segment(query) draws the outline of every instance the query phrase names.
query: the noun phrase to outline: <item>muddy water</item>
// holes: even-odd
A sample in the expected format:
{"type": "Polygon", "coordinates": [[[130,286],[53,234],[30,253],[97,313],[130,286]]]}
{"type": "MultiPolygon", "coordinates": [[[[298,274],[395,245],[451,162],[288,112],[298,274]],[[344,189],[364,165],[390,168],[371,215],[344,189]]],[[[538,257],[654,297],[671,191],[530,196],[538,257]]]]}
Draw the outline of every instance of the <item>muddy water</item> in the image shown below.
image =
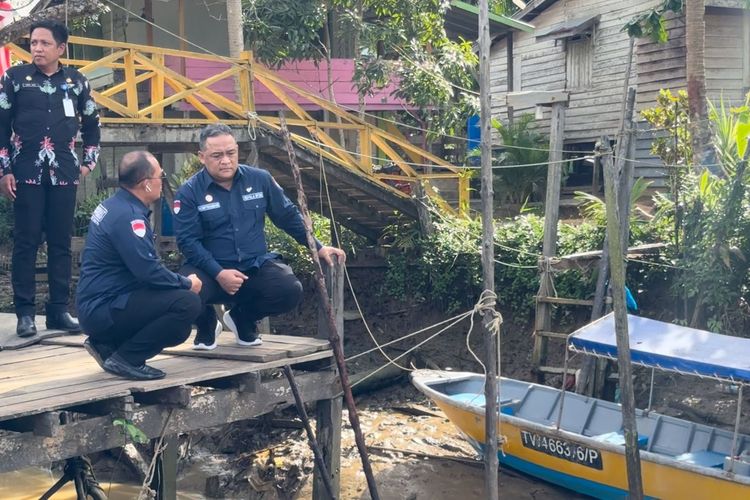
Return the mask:
{"type": "MultiPolygon", "coordinates": [[[[59,479],[59,475],[54,476],[49,470],[40,468],[31,468],[23,470],[0,474],[0,499],[7,500],[36,500],[43,494],[59,479]]],[[[102,482],[101,486],[109,500],[132,500],[137,498],[141,485],[134,485],[102,482]]],[[[73,483],[69,482],[51,498],[55,500],[76,500],[76,493],[73,483]]],[[[178,498],[182,500],[194,500],[203,499],[202,495],[187,493],[179,493],[178,498]]]]}
{"type": "MultiPolygon", "coordinates": [[[[465,500],[487,498],[484,482],[483,462],[470,463],[476,456],[474,450],[463,438],[455,426],[442,416],[412,416],[393,411],[379,409],[375,411],[361,411],[360,416],[368,445],[398,451],[372,450],[370,457],[380,497],[386,499],[421,500],[465,500]],[[463,460],[467,463],[450,460],[452,456],[463,460]],[[407,451],[413,451],[419,454],[411,455],[407,451]]],[[[502,468],[499,477],[499,490],[502,498],[517,499],[554,500],[583,498],[570,492],[502,468]]],[[[346,426],[342,436],[341,499],[369,500],[370,497],[351,429],[346,426]]],[[[298,498],[311,498],[311,485],[309,480],[303,488],[298,498]]]]}
{"type": "MultiPolygon", "coordinates": [[[[380,407],[360,411],[360,418],[368,446],[372,447],[370,458],[381,498],[404,500],[465,500],[486,498],[482,462],[471,462],[476,458],[474,450],[461,436],[458,430],[434,408],[427,409],[437,415],[409,415],[390,409],[380,407]],[[464,461],[451,460],[452,456],[464,461]]],[[[179,498],[186,500],[205,498],[201,494],[208,476],[219,474],[229,475],[248,486],[249,469],[233,469],[228,455],[221,455],[203,450],[193,450],[189,463],[185,464],[178,479],[179,498]]],[[[341,500],[366,500],[370,498],[351,429],[345,422],[342,435],[341,478],[341,500]]],[[[50,487],[59,476],[39,467],[22,471],[0,475],[0,499],[36,499],[50,487]]],[[[582,498],[569,492],[513,472],[501,469],[499,477],[500,494],[503,498],[544,500],[582,498]]],[[[283,462],[305,462],[312,465],[312,455],[304,439],[299,437],[270,445],[287,450],[285,455],[277,457],[283,462]]],[[[137,498],[139,485],[112,484],[111,488],[100,473],[103,488],[112,500],[129,500],[137,498]]],[[[301,489],[292,499],[311,499],[312,480],[308,475],[303,481],[301,489]]],[[[224,494],[222,498],[262,498],[257,494],[246,489],[224,494]]],[[[75,500],[74,487],[70,484],[53,499],[75,500]]],[[[261,496],[266,500],[275,497],[261,496]]]]}

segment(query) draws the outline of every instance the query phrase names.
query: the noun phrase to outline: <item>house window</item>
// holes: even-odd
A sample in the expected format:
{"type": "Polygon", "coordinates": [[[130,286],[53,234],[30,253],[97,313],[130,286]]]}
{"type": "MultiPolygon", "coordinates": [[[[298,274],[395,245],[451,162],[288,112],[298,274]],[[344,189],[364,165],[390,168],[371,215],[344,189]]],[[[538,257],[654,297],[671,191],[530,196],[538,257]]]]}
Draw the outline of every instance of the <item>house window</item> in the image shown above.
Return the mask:
{"type": "Polygon", "coordinates": [[[590,88],[591,84],[593,60],[593,41],[590,32],[566,39],[566,89],[574,90],[590,88]]]}

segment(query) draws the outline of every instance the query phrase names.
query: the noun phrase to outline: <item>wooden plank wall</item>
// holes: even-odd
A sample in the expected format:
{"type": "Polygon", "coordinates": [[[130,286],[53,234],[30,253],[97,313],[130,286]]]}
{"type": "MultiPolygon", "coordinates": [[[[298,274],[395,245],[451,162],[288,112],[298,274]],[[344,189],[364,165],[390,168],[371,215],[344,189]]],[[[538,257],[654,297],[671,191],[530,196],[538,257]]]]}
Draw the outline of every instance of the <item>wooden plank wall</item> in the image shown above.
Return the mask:
{"type": "MultiPolygon", "coordinates": [[[[623,25],[639,12],[660,4],[659,0],[634,0],[627,2],[617,2],[610,0],[560,0],[533,20],[532,24],[539,30],[567,20],[596,15],[601,16],[593,38],[593,67],[590,87],[585,89],[570,89],[570,104],[566,114],[565,134],[566,142],[595,142],[603,132],[614,136],[618,127],[628,46],[628,36],[621,31],[623,25]]],[[[515,33],[514,43],[516,83],[514,90],[564,90],[566,86],[566,57],[564,41],[547,40],[537,41],[533,33],[515,33]]],[[[505,40],[493,46],[491,81],[493,96],[493,116],[507,121],[507,112],[502,96],[507,90],[505,40]]],[[[539,123],[541,131],[548,134],[549,110],[545,111],[544,119],[539,123]]],[[[516,109],[516,113],[533,112],[533,109],[516,109]]]]}
{"type": "MultiPolygon", "coordinates": [[[[706,13],[705,61],[707,97],[717,103],[723,97],[726,104],[737,105],[743,102],[750,83],[748,79],[750,46],[749,18],[736,9],[708,7],[706,13]]],[[[671,15],[668,20],[669,41],[665,44],[659,44],[646,40],[639,40],[637,54],[638,80],[637,111],[655,106],[659,89],[669,89],[675,92],[686,87],[685,59],[686,55],[684,17],[671,15]]],[[[651,178],[656,180],[654,188],[664,184],[659,177],[667,174],[659,167],[660,161],[650,155],[651,138],[664,131],[648,131],[648,125],[640,120],[636,154],[636,159],[647,164],[642,163],[637,166],[636,176],[651,178]]]]}
{"type": "MultiPolygon", "coordinates": [[[[591,86],[587,89],[570,89],[570,104],[566,113],[565,142],[595,142],[602,132],[614,137],[618,126],[629,37],[620,29],[637,14],[661,4],[661,0],[633,0],[629,2],[610,0],[560,0],[531,21],[538,31],[566,20],[599,14],[600,20],[594,35],[594,56],[591,86]]],[[[708,7],[706,17],[706,57],[707,91],[710,99],[715,99],[722,95],[734,105],[739,103],[750,86],[750,18],[736,9],[708,7]]],[[[684,23],[682,16],[668,16],[669,41],[665,44],[657,44],[647,40],[638,40],[631,81],[637,84],[637,112],[654,105],[660,88],[681,89],[686,87],[684,23]]],[[[516,33],[514,39],[514,90],[563,90],[566,86],[566,55],[563,41],[549,40],[536,41],[534,34],[516,33]]],[[[505,122],[507,117],[504,95],[508,89],[507,81],[506,44],[504,39],[493,46],[491,81],[493,96],[493,116],[505,122]]],[[[664,170],[657,159],[650,155],[651,134],[646,123],[640,122],[635,158],[641,162],[636,167],[636,176],[655,180],[654,187],[663,185],[664,170]]],[[[549,130],[549,109],[538,123],[540,131],[547,134],[549,130]]],[[[531,108],[517,109],[515,113],[534,112],[531,108]]]]}

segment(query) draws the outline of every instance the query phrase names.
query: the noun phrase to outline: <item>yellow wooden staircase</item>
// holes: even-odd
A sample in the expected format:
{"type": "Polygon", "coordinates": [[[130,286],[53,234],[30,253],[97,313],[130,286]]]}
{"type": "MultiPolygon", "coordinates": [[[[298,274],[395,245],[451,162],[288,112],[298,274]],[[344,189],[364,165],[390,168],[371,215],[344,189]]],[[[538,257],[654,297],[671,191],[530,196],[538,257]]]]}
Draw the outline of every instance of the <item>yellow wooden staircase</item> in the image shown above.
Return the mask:
{"type": "MultiPolygon", "coordinates": [[[[284,79],[274,72],[255,62],[250,52],[237,59],[172,49],[70,36],[69,45],[85,49],[74,52],[107,54],[95,59],[65,59],[63,63],[76,67],[94,82],[104,82],[91,92],[100,107],[102,127],[123,129],[136,127],[197,129],[208,123],[220,121],[231,126],[246,127],[257,148],[259,165],[271,170],[285,189],[292,187],[289,162],[284,145],[277,133],[279,129],[279,112],[284,112],[301,165],[307,194],[313,208],[329,216],[331,206],[337,221],[362,234],[374,238],[400,214],[416,218],[416,203],[411,194],[419,184],[432,202],[447,213],[466,213],[469,206],[469,177],[465,171],[412,144],[394,127],[383,130],[347,110],[284,79]],[[214,62],[221,70],[199,82],[191,79],[175,69],[174,61],[197,60],[214,62]],[[254,90],[259,85],[273,94],[283,105],[274,113],[257,113],[254,102],[254,90]],[[329,115],[328,121],[317,120],[297,102],[301,97],[329,115]],[[236,99],[231,99],[215,90],[217,84],[234,81],[236,99]]],[[[31,61],[30,54],[17,45],[9,44],[12,54],[21,61],[31,61]]],[[[149,134],[143,134],[144,147],[151,142],[149,134]]]]}

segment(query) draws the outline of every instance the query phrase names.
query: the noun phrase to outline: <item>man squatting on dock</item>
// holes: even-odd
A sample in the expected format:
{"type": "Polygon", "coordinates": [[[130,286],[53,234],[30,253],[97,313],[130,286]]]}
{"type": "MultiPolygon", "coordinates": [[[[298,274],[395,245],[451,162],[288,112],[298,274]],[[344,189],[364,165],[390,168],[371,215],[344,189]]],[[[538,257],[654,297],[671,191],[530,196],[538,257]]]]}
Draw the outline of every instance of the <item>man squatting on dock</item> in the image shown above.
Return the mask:
{"type": "Polygon", "coordinates": [[[159,354],[164,348],[180,344],[189,337],[192,324],[200,313],[201,303],[198,293],[203,283],[195,274],[184,277],[169,270],[162,264],[154,244],[154,236],[149,220],[151,204],[160,199],[164,173],[154,156],[144,151],[134,151],[123,156],[118,169],[120,189],[96,208],[92,215],[82,257],[82,264],[76,299],[80,323],[88,337],[83,346],[106,372],[129,379],[144,380],[164,378],[165,372],[145,364],[146,360],[159,354]]]}
{"type": "MultiPolygon", "coordinates": [[[[296,307],[302,298],[302,285],[279,254],[268,251],[264,230],[266,214],[277,227],[286,232],[301,245],[307,244],[304,222],[299,211],[268,172],[259,168],[238,164],[239,148],[231,129],[223,124],[210,124],[201,131],[199,142],[199,157],[204,168],[188,180],[179,190],[174,201],[175,226],[178,245],[187,262],[180,270],[181,274],[196,273],[203,284],[200,294],[203,306],[197,321],[197,334],[193,344],[195,350],[210,350],[216,347],[216,336],[222,331],[212,304],[223,304],[231,307],[223,316],[224,323],[234,333],[237,344],[244,346],[260,345],[262,341],[257,333],[257,322],[266,316],[284,313],[296,307]]],[[[341,249],[323,245],[316,240],[319,257],[332,266],[332,255],[344,263],[345,253],[341,249]]]]}
{"type": "MultiPolygon", "coordinates": [[[[229,127],[215,123],[201,131],[199,157],[205,168],[188,180],[178,193],[174,203],[178,243],[187,260],[178,275],[168,270],[159,261],[149,221],[149,204],[159,199],[164,173],[153,156],[145,152],[132,152],[123,157],[119,170],[121,189],[94,211],[89,228],[77,295],[80,322],[89,337],[84,346],[105,371],[122,377],[145,380],[164,377],[164,373],[144,363],[166,347],[178,345],[188,338],[192,321],[198,326],[193,348],[200,350],[214,349],[221,327],[212,304],[230,305],[223,318],[241,346],[261,345],[255,323],[266,316],[284,313],[296,307],[302,296],[302,285],[279,254],[268,252],[264,231],[265,215],[302,245],[306,243],[304,222],[298,210],[267,171],[238,163],[239,148],[229,127]]],[[[345,260],[344,251],[317,243],[320,258],[333,265],[332,256],[345,260]]]]}

